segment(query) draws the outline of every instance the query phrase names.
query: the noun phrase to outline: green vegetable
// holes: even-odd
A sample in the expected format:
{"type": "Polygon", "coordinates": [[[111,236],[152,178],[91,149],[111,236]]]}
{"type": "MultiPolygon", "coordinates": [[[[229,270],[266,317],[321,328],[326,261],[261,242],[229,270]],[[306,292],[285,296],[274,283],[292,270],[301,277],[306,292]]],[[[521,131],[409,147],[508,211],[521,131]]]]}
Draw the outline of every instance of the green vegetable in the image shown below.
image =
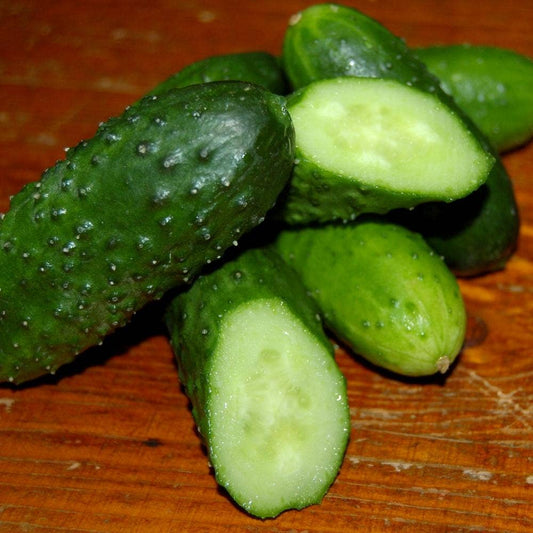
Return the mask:
{"type": "Polygon", "coordinates": [[[445,91],[452,95],[457,104],[469,115],[498,151],[503,152],[519,147],[527,143],[533,136],[533,62],[530,58],[513,51],[491,46],[477,46],[465,44],[426,47],[414,50],[419,59],[425,63],[429,70],[439,78],[445,91]]]}
{"type": "Polygon", "coordinates": [[[465,307],[456,279],[442,260],[427,244],[421,236],[401,226],[378,219],[362,217],[353,223],[341,225],[330,225],[285,230],[280,233],[275,243],[276,250],[298,273],[319,307],[326,325],[336,337],[354,351],[374,364],[402,375],[423,376],[446,371],[461,350],[465,335],[466,320],[465,307]]]}
{"type": "Polygon", "coordinates": [[[413,210],[396,210],[387,215],[390,220],[404,225],[412,230],[423,234],[429,245],[443,257],[456,276],[467,277],[477,276],[503,269],[516,250],[519,232],[519,215],[512,183],[502,162],[498,158],[487,183],[467,197],[448,204],[432,202],[418,206],[413,210]]]}
{"type": "Polygon", "coordinates": [[[276,94],[285,94],[287,90],[287,84],[284,72],[277,57],[263,51],[254,51],[213,56],[200,60],[190,64],[155,87],[148,95],[161,94],[170,89],[182,87],[189,85],[215,81],[238,80],[257,84],[276,94]]]}
{"type": "MultiPolygon", "coordinates": [[[[442,256],[458,276],[480,274],[503,267],[516,247],[519,223],[518,211],[511,180],[493,147],[479,129],[442,88],[439,81],[405,44],[404,40],[394,35],[378,22],[355,9],[334,4],[317,4],[306,9],[294,16],[286,33],[283,45],[283,62],[290,84],[297,88],[317,80],[339,76],[373,77],[393,79],[436,95],[461,117],[495,162],[484,185],[467,197],[448,204],[440,202],[428,206],[421,205],[401,215],[401,219],[409,226],[413,225],[427,237],[432,247],[442,256]]],[[[428,168],[428,180],[431,172],[428,168]]]]}
{"type": "Polygon", "coordinates": [[[171,302],[166,315],[166,321],[177,360],[180,378],[191,401],[194,418],[207,449],[216,478],[238,505],[254,516],[264,518],[273,517],[286,510],[319,503],[338,473],[349,438],[350,422],[345,381],[334,359],[332,345],[324,333],[313,302],[295,273],[272,251],[252,248],[224,263],[221,267],[199,277],[188,291],[178,294],[171,302]]]}
{"type": "Polygon", "coordinates": [[[282,216],[289,224],[303,224],[316,221],[349,220],[363,213],[384,213],[399,207],[410,208],[421,203],[438,200],[448,202],[465,196],[478,188],[484,181],[493,161],[458,117],[433,94],[427,93],[390,79],[342,77],[315,81],[298,90],[289,97],[287,104],[295,128],[296,162],[290,186],[282,204],[282,216]]]}
{"type": "Polygon", "coordinates": [[[18,383],[52,372],[129,320],[133,313],[149,301],[160,298],[168,289],[190,282],[205,264],[216,259],[248,230],[260,223],[288,180],[293,163],[293,128],[282,98],[254,85],[238,82],[219,82],[170,91],[157,97],[149,97],[101,125],[93,138],[68,151],[66,159],[45,171],[40,181],[26,185],[14,198],[0,225],[0,380],[18,383]]]}

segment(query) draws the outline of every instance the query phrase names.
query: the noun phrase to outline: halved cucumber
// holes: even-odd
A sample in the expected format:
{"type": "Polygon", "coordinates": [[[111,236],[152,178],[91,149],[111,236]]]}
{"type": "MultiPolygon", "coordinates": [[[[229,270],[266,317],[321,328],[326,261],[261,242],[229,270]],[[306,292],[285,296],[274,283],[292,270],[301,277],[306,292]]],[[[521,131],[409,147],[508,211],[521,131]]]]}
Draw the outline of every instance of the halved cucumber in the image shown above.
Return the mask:
{"type": "Polygon", "coordinates": [[[295,129],[296,165],[283,209],[285,219],[290,223],[352,219],[363,213],[384,213],[399,207],[411,207],[429,201],[449,202],[467,195],[478,188],[484,181],[493,161],[462,121],[438,97],[393,80],[370,78],[341,77],[316,81],[297,91],[288,98],[288,107],[295,129]]]}
{"type": "Polygon", "coordinates": [[[221,328],[220,338],[210,370],[212,388],[218,392],[209,399],[208,408],[211,413],[211,460],[217,470],[217,478],[246,509],[261,515],[269,515],[281,505],[300,508],[316,501],[316,488],[330,485],[332,472],[330,465],[331,457],[341,457],[344,448],[337,441],[344,443],[347,428],[339,422],[346,410],[340,393],[332,394],[341,382],[330,354],[306,331],[301,322],[279,299],[252,301],[239,307],[225,318],[221,328]]]}
{"type": "Polygon", "coordinates": [[[179,295],[171,302],[166,319],[182,382],[191,401],[195,420],[206,445],[216,478],[238,505],[254,516],[262,518],[273,517],[288,509],[298,509],[320,502],[338,473],[348,441],[350,422],[345,380],[334,359],[333,347],[322,328],[316,306],[295,272],[276,254],[269,250],[251,249],[197,280],[189,290],[179,295]]]}

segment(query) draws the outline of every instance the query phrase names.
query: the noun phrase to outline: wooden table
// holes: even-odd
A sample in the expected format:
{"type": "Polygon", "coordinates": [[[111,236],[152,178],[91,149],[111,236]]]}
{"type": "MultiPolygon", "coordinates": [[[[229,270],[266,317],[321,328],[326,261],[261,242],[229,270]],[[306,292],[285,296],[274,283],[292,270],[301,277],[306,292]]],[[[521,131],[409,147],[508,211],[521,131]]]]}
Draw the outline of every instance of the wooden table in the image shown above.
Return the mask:
{"type": "MultiPolygon", "coordinates": [[[[504,161],[514,181],[523,221],[519,249],[504,271],[461,282],[471,321],[467,345],[453,371],[443,380],[399,380],[371,369],[355,357],[340,350],[336,357],[348,381],[352,426],[351,441],[339,476],[321,505],[285,513],[275,520],[260,521],[244,514],[218,489],[195,431],[187,400],[180,387],[171,351],[162,326],[141,313],[136,322],[50,379],[19,389],[0,387],[0,531],[194,532],[224,530],[241,531],[309,532],[313,531],[518,532],[533,531],[533,145],[505,156],[504,161]]],[[[303,1],[186,0],[118,1],[15,0],[0,2],[0,210],[7,210],[9,197],[64,155],[64,148],[92,135],[98,123],[119,112],[161,80],[194,60],[217,54],[257,49],[278,53],[289,16],[309,4],[303,1]]],[[[381,21],[411,45],[465,42],[503,46],[533,57],[533,4],[526,0],[467,2],[459,0],[358,1],[347,2],[381,21]]]]}

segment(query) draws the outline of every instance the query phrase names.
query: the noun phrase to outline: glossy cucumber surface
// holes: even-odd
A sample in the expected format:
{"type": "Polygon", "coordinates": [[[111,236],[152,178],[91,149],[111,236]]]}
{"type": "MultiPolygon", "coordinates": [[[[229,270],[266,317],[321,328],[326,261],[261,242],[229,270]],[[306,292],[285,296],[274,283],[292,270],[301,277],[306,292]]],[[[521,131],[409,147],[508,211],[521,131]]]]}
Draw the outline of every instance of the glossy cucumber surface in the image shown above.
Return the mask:
{"type": "Polygon", "coordinates": [[[446,371],[460,352],[464,341],[466,326],[466,311],[456,278],[442,260],[429,246],[421,236],[399,225],[375,218],[366,217],[352,223],[283,230],[273,246],[297,272],[317,303],[326,324],[335,337],[356,353],[378,366],[402,375],[413,376],[424,376],[446,371]]]}
{"type": "Polygon", "coordinates": [[[0,381],[20,382],[51,373],[125,323],[145,304],[160,297],[170,288],[189,283],[208,262],[216,260],[248,230],[260,223],[287,182],[293,165],[293,127],[283,99],[262,88],[242,82],[221,82],[178,89],[145,99],[101,125],[94,137],[69,150],[65,159],[45,171],[40,181],[29,184],[14,196],[0,226],[0,381]]]}
{"type": "Polygon", "coordinates": [[[418,58],[425,63],[429,70],[438,77],[445,91],[452,95],[455,101],[478,126],[498,152],[505,152],[519,147],[530,141],[533,135],[533,59],[513,51],[491,46],[459,44],[426,47],[413,50],[418,58]]]}

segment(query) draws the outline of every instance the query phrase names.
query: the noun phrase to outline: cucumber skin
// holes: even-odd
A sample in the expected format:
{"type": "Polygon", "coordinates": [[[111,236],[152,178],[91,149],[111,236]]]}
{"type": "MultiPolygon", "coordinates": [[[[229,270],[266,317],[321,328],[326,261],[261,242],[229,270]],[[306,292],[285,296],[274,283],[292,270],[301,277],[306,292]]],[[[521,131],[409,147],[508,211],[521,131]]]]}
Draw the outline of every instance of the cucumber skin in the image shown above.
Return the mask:
{"type": "Polygon", "coordinates": [[[158,95],[170,89],[196,84],[217,81],[239,80],[259,85],[276,94],[283,95],[288,91],[287,81],[283,70],[281,66],[279,58],[267,52],[259,51],[254,51],[211,56],[188,65],[156,86],[147,95],[158,95]]]}
{"type": "Polygon", "coordinates": [[[382,218],[365,216],[350,224],[335,224],[282,230],[273,245],[287,263],[295,269],[317,303],[325,324],[337,339],[353,351],[375,365],[400,375],[418,377],[446,371],[461,350],[466,330],[466,310],[456,279],[440,257],[434,252],[420,235],[382,218]]]}
{"type": "Polygon", "coordinates": [[[206,263],[216,259],[244,233],[261,222],[289,178],[293,162],[293,128],[282,98],[258,87],[241,82],[220,82],[170,91],[158,97],[147,98],[101,125],[93,138],[68,151],[66,158],[44,172],[40,182],[30,183],[14,196],[0,227],[0,381],[19,383],[50,373],[127,322],[136,311],[152,300],[159,299],[168,289],[190,282],[206,263]]]}
{"type": "MultiPolygon", "coordinates": [[[[290,86],[293,91],[305,86],[314,81],[343,76],[390,78],[418,87],[426,91],[438,91],[439,81],[430,74],[426,68],[407,47],[404,41],[394,35],[376,20],[351,7],[330,3],[319,3],[304,9],[292,17],[286,30],[282,47],[282,64],[290,86]]],[[[449,103],[450,98],[444,94],[444,102],[449,103]]]]}
{"type": "MultiPolygon", "coordinates": [[[[180,380],[191,403],[193,416],[200,435],[209,453],[213,436],[210,430],[210,397],[214,392],[210,385],[210,368],[217,345],[219,333],[225,314],[250,301],[277,298],[283,301],[290,311],[298,317],[319,345],[331,354],[332,361],[335,366],[333,345],[324,332],[317,306],[306,290],[298,276],[275,251],[269,248],[246,248],[240,255],[228,259],[215,270],[201,274],[190,288],[177,294],[168,304],[164,318],[170,338],[171,345],[176,358],[180,380]]],[[[300,509],[320,502],[339,471],[343,457],[342,453],[337,459],[337,464],[329,479],[324,481],[323,490],[313,501],[304,500],[295,505],[286,503],[268,513],[257,514],[233,493],[231,487],[225,487],[238,504],[250,513],[263,518],[273,517],[289,508],[300,509]]],[[[350,415],[346,399],[346,410],[344,423],[346,439],[341,447],[344,451],[348,443],[350,428],[350,415]]],[[[346,382],[339,370],[339,379],[346,392],[346,382]]],[[[217,459],[212,457],[215,473],[217,478],[217,459]]],[[[224,481],[216,478],[220,484],[224,481]]]]}
{"type": "Polygon", "coordinates": [[[527,143],[533,136],[533,96],[531,90],[533,83],[533,61],[528,57],[513,51],[496,47],[465,44],[433,46],[413,49],[416,55],[440,81],[445,91],[450,94],[465,113],[472,119],[498,152],[502,153],[519,147],[527,143]]]}
{"type": "Polygon", "coordinates": [[[512,182],[497,152],[476,125],[444,90],[438,80],[407,46],[403,40],[393,34],[377,21],[352,8],[327,3],[312,6],[296,15],[287,30],[283,44],[282,63],[293,91],[318,79],[347,75],[391,78],[436,94],[462,117],[487,151],[493,155],[495,163],[484,185],[467,197],[448,204],[421,205],[402,214],[395,213],[392,219],[420,231],[458,276],[476,276],[504,268],[517,246],[520,219],[512,182]]]}
{"type": "Polygon", "coordinates": [[[520,220],[512,183],[502,162],[498,159],[486,183],[469,196],[449,204],[439,203],[429,203],[420,205],[412,210],[396,210],[385,215],[389,220],[404,225],[413,231],[421,233],[431,247],[441,255],[456,276],[465,278],[479,276],[504,269],[507,263],[516,251],[519,236],[520,220]]]}

